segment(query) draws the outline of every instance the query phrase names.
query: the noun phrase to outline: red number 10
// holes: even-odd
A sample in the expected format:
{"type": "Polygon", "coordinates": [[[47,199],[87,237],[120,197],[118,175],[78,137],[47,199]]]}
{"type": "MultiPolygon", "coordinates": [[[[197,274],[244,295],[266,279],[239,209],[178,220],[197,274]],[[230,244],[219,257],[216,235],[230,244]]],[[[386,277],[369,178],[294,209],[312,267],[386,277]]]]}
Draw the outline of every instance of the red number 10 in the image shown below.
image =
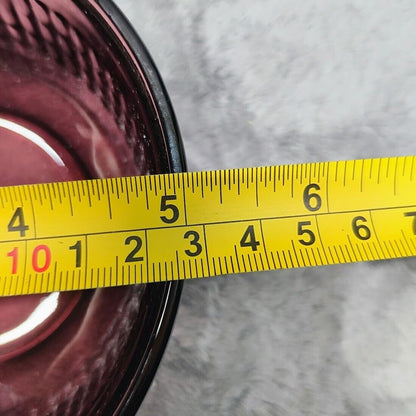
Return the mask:
{"type": "MultiPolygon", "coordinates": [[[[35,247],[33,251],[31,260],[32,267],[35,272],[41,273],[45,271],[49,268],[51,261],[51,252],[49,247],[42,244],[35,247]],[[39,258],[41,253],[43,253],[43,262],[40,262],[39,258]]],[[[14,247],[11,251],[7,253],[7,257],[8,256],[12,258],[12,268],[11,273],[16,275],[18,264],[18,247],[14,247]]]]}

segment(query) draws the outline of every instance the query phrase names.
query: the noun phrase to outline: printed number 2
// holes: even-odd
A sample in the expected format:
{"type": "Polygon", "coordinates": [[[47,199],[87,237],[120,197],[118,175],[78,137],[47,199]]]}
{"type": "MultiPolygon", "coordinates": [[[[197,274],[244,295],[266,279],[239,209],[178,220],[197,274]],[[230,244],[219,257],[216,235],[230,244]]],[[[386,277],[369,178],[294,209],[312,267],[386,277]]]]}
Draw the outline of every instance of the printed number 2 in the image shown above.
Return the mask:
{"type": "Polygon", "coordinates": [[[130,236],[125,239],[125,245],[130,245],[132,242],[134,245],[134,247],[129,254],[125,257],[125,262],[130,262],[143,261],[143,256],[136,256],[136,255],[140,250],[142,246],[142,239],[138,236],[130,236]]]}
{"type": "Polygon", "coordinates": [[[26,225],[24,221],[24,217],[22,207],[18,207],[15,211],[8,225],[8,230],[9,232],[13,232],[17,231],[20,232],[20,236],[23,237],[25,236],[26,232],[29,228],[30,227],[26,225]]]}

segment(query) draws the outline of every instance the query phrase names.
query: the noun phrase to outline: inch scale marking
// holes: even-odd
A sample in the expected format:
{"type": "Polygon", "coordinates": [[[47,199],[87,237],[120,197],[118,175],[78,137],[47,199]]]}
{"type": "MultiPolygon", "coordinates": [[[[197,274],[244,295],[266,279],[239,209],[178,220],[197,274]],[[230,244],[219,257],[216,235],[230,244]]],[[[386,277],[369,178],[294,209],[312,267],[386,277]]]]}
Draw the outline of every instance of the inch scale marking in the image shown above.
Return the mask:
{"type": "Polygon", "coordinates": [[[15,295],[206,277],[214,275],[385,259],[416,255],[416,200],[414,170],[415,156],[330,162],[160,175],[140,177],[91,180],[0,188],[0,296],[15,295]]]}

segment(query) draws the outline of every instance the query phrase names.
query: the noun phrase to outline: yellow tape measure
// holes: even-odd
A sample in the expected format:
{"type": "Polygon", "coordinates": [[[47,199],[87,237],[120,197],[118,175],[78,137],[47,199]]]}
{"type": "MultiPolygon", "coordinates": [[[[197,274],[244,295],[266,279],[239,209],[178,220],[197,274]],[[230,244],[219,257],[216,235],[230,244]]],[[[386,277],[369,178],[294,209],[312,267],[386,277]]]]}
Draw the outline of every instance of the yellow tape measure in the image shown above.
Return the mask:
{"type": "Polygon", "coordinates": [[[0,296],[14,295],[196,278],[225,274],[384,259],[416,255],[416,156],[344,161],[135,177],[17,186],[0,188],[0,296]]]}

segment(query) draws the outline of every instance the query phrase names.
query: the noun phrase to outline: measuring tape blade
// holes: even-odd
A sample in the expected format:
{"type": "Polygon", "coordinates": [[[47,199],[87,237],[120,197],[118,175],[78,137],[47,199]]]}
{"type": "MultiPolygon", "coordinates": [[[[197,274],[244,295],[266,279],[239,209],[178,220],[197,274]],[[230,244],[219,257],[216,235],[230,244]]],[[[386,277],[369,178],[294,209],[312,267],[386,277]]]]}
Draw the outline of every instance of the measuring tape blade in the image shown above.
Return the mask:
{"type": "Polygon", "coordinates": [[[198,172],[16,186],[0,188],[0,296],[4,296],[198,278],[226,274],[385,259],[416,255],[416,156],[370,159],[198,172]]]}

